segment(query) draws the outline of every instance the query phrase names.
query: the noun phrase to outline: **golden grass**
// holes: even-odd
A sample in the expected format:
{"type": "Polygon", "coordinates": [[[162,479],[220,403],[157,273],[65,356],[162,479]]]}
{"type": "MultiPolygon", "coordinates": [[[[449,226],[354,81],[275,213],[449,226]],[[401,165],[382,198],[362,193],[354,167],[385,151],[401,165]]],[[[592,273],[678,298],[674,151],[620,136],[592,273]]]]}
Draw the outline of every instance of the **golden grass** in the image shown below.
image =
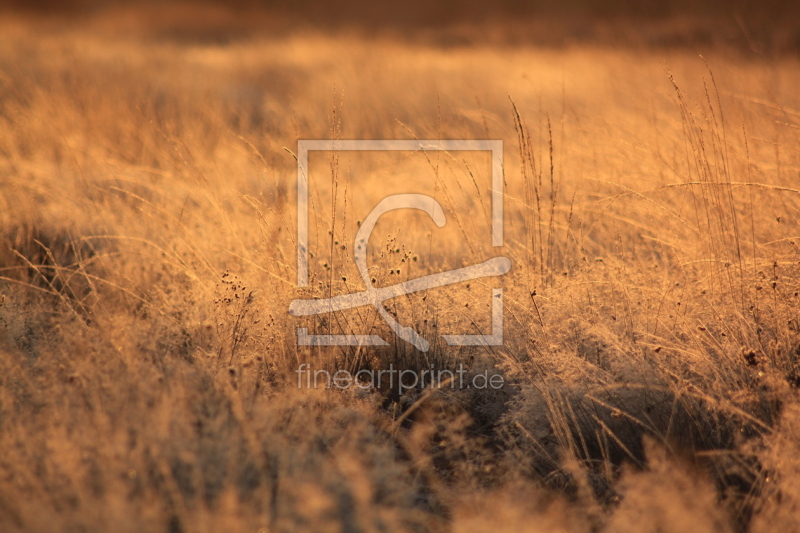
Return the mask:
{"type": "Polygon", "coordinates": [[[800,170],[798,60],[788,57],[761,59],[713,51],[704,59],[686,51],[572,47],[553,49],[486,45],[445,49],[396,41],[309,33],[253,38],[223,45],[116,33],[107,26],[46,26],[10,17],[0,29],[0,332],[0,520],[4,531],[486,531],[791,531],[800,523],[798,387],[800,383],[800,170]],[[393,300],[391,310],[425,335],[488,328],[486,295],[495,282],[505,287],[505,345],[491,350],[446,348],[440,341],[425,355],[400,342],[373,351],[298,348],[293,335],[299,324],[335,333],[357,328],[393,338],[374,311],[356,310],[314,320],[289,317],[290,299],[362,290],[350,249],[361,216],[392,192],[434,192],[446,210],[449,225],[439,231],[419,215],[388,215],[376,230],[370,253],[377,285],[479,262],[496,254],[488,244],[487,158],[477,154],[318,154],[312,157],[312,284],[302,291],[295,289],[295,158],[297,139],[501,139],[505,142],[506,254],[515,265],[507,277],[393,300]],[[451,368],[460,363],[503,373],[508,384],[500,391],[297,390],[294,371],[301,362],[328,369],[451,368]]]}

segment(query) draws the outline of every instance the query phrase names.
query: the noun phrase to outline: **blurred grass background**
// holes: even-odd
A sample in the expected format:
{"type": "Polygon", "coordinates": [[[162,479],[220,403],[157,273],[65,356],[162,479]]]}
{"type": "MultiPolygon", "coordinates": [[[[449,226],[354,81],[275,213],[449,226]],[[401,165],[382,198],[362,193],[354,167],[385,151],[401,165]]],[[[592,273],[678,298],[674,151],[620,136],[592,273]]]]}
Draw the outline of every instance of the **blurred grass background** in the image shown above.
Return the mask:
{"type": "Polygon", "coordinates": [[[171,0],[162,2],[122,0],[7,0],[3,4],[6,10],[54,18],[81,19],[101,17],[132,19],[147,13],[148,24],[157,35],[202,40],[229,41],[265,32],[276,33],[309,28],[325,31],[379,35],[451,46],[489,42],[559,46],[578,43],[637,46],[665,46],[719,45],[753,53],[797,53],[800,48],[800,3],[782,0],[744,0],[729,2],[714,0],[646,0],[565,0],[514,1],[442,0],[433,2],[422,0],[375,2],[356,0],[329,2],[322,0],[233,0],[225,2],[212,0],[171,0]]]}

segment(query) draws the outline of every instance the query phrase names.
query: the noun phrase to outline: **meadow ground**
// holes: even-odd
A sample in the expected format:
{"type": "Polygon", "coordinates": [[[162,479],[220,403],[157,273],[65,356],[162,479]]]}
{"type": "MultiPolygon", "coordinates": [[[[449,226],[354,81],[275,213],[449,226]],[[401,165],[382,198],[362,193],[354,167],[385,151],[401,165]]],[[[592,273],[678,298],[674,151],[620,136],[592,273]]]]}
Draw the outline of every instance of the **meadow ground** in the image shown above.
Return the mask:
{"type": "Polygon", "coordinates": [[[148,24],[147,13],[76,21],[8,15],[0,19],[0,525],[2,531],[683,531],[795,531],[800,527],[800,63],[794,55],[709,47],[703,57],[691,46],[531,45],[494,40],[437,42],[314,30],[251,32],[239,39],[218,39],[210,28],[230,22],[212,10],[194,26],[148,24]],[[423,214],[393,213],[382,218],[369,245],[368,262],[377,287],[479,262],[498,254],[490,241],[489,157],[480,153],[317,153],[310,158],[310,285],[296,289],[296,152],[298,139],[498,139],[504,142],[505,241],[500,253],[513,261],[509,274],[387,301],[392,314],[433,342],[430,352],[419,352],[392,334],[376,312],[363,308],[315,318],[289,316],[290,300],[364,290],[352,260],[354,236],[365,214],[386,194],[415,192],[437,197],[449,222],[439,230],[423,214]],[[298,388],[296,369],[303,364],[326,370],[447,369],[501,374],[506,384],[500,388],[298,388]],[[491,287],[504,287],[504,344],[490,349],[445,347],[439,334],[488,330],[491,287]],[[381,335],[390,346],[372,349],[297,347],[297,326],[319,333],[363,332],[381,335]]]}

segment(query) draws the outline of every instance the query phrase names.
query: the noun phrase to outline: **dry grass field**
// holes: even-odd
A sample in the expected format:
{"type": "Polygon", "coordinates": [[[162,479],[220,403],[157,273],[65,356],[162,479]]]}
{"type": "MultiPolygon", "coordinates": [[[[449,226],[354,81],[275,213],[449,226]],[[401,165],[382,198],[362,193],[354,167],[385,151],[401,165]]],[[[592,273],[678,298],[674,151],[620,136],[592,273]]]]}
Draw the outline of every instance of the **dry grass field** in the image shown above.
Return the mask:
{"type": "Polygon", "coordinates": [[[800,60],[794,52],[762,45],[742,20],[744,47],[701,41],[583,39],[548,45],[462,24],[445,33],[369,32],[284,25],[266,14],[174,5],[160,10],[118,7],[74,17],[4,11],[0,18],[0,532],[258,532],[299,531],[764,532],[800,530],[800,60]],[[413,211],[386,214],[369,242],[368,261],[376,287],[473,264],[501,254],[513,262],[509,274],[387,300],[391,314],[432,341],[425,353],[396,337],[371,307],[312,317],[289,316],[290,301],[364,290],[353,260],[353,240],[363,218],[386,194],[419,193],[436,196],[448,219],[443,229],[413,211]],[[298,139],[496,139],[504,142],[505,241],[502,250],[490,247],[490,159],[482,152],[313,153],[310,159],[310,285],[296,288],[298,139]],[[300,364],[326,370],[457,369],[503,375],[502,388],[297,387],[300,364]],[[488,331],[491,287],[504,288],[504,345],[489,348],[446,346],[442,333],[488,331]],[[382,335],[389,347],[298,347],[297,327],[323,334],[357,332],[382,335]]]}

